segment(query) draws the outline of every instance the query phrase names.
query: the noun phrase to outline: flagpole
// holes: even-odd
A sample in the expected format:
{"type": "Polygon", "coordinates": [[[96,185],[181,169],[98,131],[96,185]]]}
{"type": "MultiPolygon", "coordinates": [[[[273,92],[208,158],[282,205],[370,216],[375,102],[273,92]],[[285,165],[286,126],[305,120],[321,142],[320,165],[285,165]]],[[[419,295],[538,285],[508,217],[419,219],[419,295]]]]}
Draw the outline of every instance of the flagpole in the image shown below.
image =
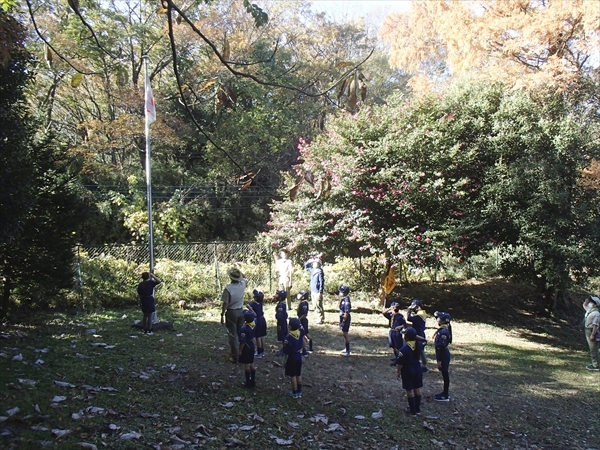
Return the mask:
{"type": "MultiPolygon", "coordinates": [[[[145,130],[146,146],[145,163],[146,179],[147,199],[148,221],[149,254],[149,269],[150,273],[154,273],[154,252],[153,231],[152,208],[152,195],[151,172],[151,160],[150,137],[150,119],[154,119],[154,117],[149,118],[148,103],[149,80],[148,67],[148,55],[143,55],[145,75],[145,130]]],[[[152,107],[154,107],[154,101],[152,97],[152,107]]],[[[155,114],[155,111],[151,111],[155,114]]]]}

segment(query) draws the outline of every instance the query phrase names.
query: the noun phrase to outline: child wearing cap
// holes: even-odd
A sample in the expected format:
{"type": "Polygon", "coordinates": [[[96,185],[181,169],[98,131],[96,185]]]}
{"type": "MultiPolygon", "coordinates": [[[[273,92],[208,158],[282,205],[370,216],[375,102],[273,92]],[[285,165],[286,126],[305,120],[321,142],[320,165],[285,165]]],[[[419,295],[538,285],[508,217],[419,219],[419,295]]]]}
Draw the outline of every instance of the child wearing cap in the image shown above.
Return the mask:
{"type": "Polygon", "coordinates": [[[256,371],[254,365],[254,354],[255,350],[254,341],[254,331],[255,325],[253,312],[248,310],[244,310],[243,313],[244,324],[240,330],[238,338],[239,342],[239,349],[238,354],[240,363],[244,364],[245,378],[245,382],[242,383],[243,386],[249,388],[255,387],[255,377],[256,371]]]}
{"type": "Polygon", "coordinates": [[[349,295],[350,290],[348,286],[341,285],[338,290],[338,295],[341,297],[339,306],[340,322],[339,327],[343,334],[344,339],[345,343],[345,349],[340,352],[345,356],[350,356],[350,345],[349,341],[348,332],[350,327],[351,319],[351,301],[349,295]]]}
{"type": "Polygon", "coordinates": [[[256,342],[256,350],[255,357],[260,358],[264,358],[264,339],[267,334],[267,326],[263,308],[264,296],[263,292],[253,289],[253,299],[248,306],[255,316],[255,323],[254,334],[256,342]]]}
{"type": "Polygon", "coordinates": [[[421,393],[420,389],[423,387],[422,370],[419,360],[423,349],[423,340],[417,335],[416,331],[412,326],[406,329],[404,337],[405,343],[400,349],[396,360],[397,372],[397,378],[401,379],[403,389],[405,389],[409,406],[403,410],[405,413],[413,415],[420,415],[421,393]]]}
{"type": "Polygon", "coordinates": [[[448,312],[437,312],[433,313],[437,320],[438,328],[434,335],[434,344],[436,355],[437,364],[438,368],[442,374],[443,380],[443,392],[439,394],[434,395],[434,400],[441,402],[448,402],[450,398],[449,395],[449,366],[451,357],[448,346],[452,341],[451,325],[450,324],[451,317],[448,312]]]}
{"type": "MultiPolygon", "coordinates": [[[[275,294],[274,298],[277,302],[275,309],[275,317],[277,324],[277,341],[281,343],[282,347],[288,333],[288,329],[287,322],[288,317],[286,301],[287,296],[286,291],[281,290],[277,290],[275,294]]],[[[278,356],[282,354],[282,348],[277,352],[278,356]]]]}
{"type": "Polygon", "coordinates": [[[389,347],[393,349],[394,355],[393,361],[395,361],[398,355],[398,351],[404,344],[401,331],[407,326],[404,316],[400,311],[400,306],[398,302],[392,302],[389,308],[388,308],[381,313],[388,319],[390,328],[388,335],[388,341],[389,347]]]}
{"type": "Polygon", "coordinates": [[[301,325],[299,319],[295,318],[291,318],[289,321],[289,331],[283,343],[283,352],[286,356],[285,369],[285,375],[290,377],[291,391],[293,398],[297,399],[302,398],[302,379],[301,375],[302,365],[302,340],[303,338],[300,329],[301,325]]]}
{"type": "Polygon", "coordinates": [[[304,290],[300,290],[296,296],[299,303],[297,309],[297,315],[299,320],[301,324],[301,329],[308,344],[308,350],[307,352],[305,342],[303,339],[303,356],[307,356],[309,351],[311,354],[313,351],[313,343],[311,337],[309,333],[308,321],[309,305],[308,301],[309,295],[308,291],[304,290]]]}
{"type": "MultiPolygon", "coordinates": [[[[411,323],[411,325],[416,331],[418,336],[422,337],[424,342],[426,339],[425,332],[427,315],[422,303],[419,299],[414,299],[411,303],[408,309],[406,321],[411,323]]],[[[427,364],[428,362],[424,349],[420,354],[422,369],[423,374],[428,372],[427,364]]]]}

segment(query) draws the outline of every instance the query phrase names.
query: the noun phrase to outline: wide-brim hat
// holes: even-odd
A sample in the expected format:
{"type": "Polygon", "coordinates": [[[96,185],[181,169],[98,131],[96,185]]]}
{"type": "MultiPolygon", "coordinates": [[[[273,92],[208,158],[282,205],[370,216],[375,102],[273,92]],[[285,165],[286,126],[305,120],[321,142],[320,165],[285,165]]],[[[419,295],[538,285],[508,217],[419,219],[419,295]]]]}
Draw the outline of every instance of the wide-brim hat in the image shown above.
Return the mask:
{"type": "Polygon", "coordinates": [[[589,297],[590,301],[594,302],[597,306],[600,306],[600,298],[599,298],[595,296],[591,296],[589,297]]]}
{"type": "Polygon", "coordinates": [[[232,281],[240,281],[242,278],[242,274],[240,270],[236,268],[232,268],[229,272],[229,276],[232,281]]]}

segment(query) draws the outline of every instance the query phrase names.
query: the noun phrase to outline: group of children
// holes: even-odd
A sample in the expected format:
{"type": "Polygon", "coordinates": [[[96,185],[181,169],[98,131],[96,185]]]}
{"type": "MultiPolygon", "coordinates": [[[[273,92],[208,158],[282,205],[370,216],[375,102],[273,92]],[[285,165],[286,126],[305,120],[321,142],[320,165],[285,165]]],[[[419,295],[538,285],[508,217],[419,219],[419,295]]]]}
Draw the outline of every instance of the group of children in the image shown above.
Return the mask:
{"type": "MultiPolygon", "coordinates": [[[[275,306],[275,317],[277,325],[277,339],[281,347],[276,354],[284,357],[285,375],[290,377],[291,390],[290,394],[295,398],[302,398],[302,358],[313,352],[313,343],[309,330],[308,316],[309,312],[309,293],[305,290],[299,291],[296,296],[298,303],[296,311],[297,317],[288,318],[287,303],[286,305],[287,293],[283,290],[277,290],[274,296],[275,306]]],[[[266,321],[264,315],[264,293],[254,289],[252,300],[243,312],[244,324],[239,333],[239,362],[244,364],[245,378],[243,386],[251,388],[256,386],[255,375],[254,358],[264,358],[264,340],[267,333],[266,321]]],[[[338,291],[341,298],[340,303],[340,329],[344,337],[345,347],[342,351],[346,356],[350,356],[350,345],[348,336],[351,320],[351,303],[349,295],[350,289],[342,284],[338,291]]]]}
{"type": "MultiPolygon", "coordinates": [[[[394,354],[391,365],[397,367],[397,376],[402,382],[402,387],[406,390],[408,405],[403,411],[408,414],[420,415],[421,389],[423,385],[423,374],[429,372],[424,348],[427,343],[425,333],[427,315],[421,300],[413,300],[409,306],[405,317],[401,312],[399,303],[394,302],[381,313],[389,320],[388,342],[394,354]]],[[[288,318],[286,299],[286,291],[279,290],[274,294],[275,306],[275,317],[277,324],[277,339],[281,346],[277,354],[283,356],[286,376],[290,377],[291,390],[290,394],[297,399],[302,398],[302,359],[314,350],[308,327],[309,293],[303,289],[296,294],[298,302],[297,317],[288,318]]],[[[255,387],[255,375],[254,358],[264,358],[264,339],[267,333],[266,321],[264,315],[264,293],[254,289],[252,299],[244,313],[244,325],[239,334],[239,362],[244,364],[246,380],[242,384],[246,387],[255,387]]],[[[449,312],[434,312],[438,327],[434,334],[433,339],[437,363],[443,379],[443,392],[434,396],[435,401],[449,402],[449,375],[450,353],[448,347],[452,341],[451,318],[449,312]]],[[[346,356],[350,356],[350,344],[348,334],[351,322],[351,310],[350,289],[342,284],[337,291],[340,297],[339,310],[339,327],[343,334],[345,347],[341,352],[346,356]]]]}
{"type": "MultiPolygon", "coordinates": [[[[408,308],[406,319],[401,312],[399,303],[393,302],[382,314],[389,320],[390,328],[388,338],[389,346],[393,349],[394,355],[392,366],[397,366],[397,376],[402,382],[402,387],[406,390],[408,405],[403,411],[408,414],[419,415],[421,402],[421,389],[423,385],[423,373],[428,373],[427,362],[424,347],[427,343],[425,334],[426,312],[420,300],[413,300],[408,308]]],[[[438,327],[433,337],[437,366],[443,377],[443,392],[434,396],[435,401],[449,402],[449,375],[450,353],[448,347],[452,340],[451,317],[448,312],[434,312],[438,327]]]]}

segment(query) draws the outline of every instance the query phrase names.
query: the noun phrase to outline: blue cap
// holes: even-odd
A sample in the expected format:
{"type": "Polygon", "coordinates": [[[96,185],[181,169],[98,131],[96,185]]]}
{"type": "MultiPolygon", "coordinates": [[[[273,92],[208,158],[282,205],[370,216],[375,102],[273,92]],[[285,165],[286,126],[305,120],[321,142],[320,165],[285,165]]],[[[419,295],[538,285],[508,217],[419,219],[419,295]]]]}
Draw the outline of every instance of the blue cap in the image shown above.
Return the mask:
{"type": "Polygon", "coordinates": [[[338,288],[338,294],[344,295],[348,295],[350,291],[350,289],[348,286],[342,285],[338,288]]]}
{"type": "Polygon", "coordinates": [[[416,340],[417,335],[416,330],[412,327],[410,327],[406,329],[404,333],[404,336],[406,340],[416,340]]]}
{"type": "Polygon", "coordinates": [[[301,325],[300,320],[297,318],[290,318],[289,321],[289,328],[294,331],[300,329],[301,325]]]}
{"type": "Polygon", "coordinates": [[[399,306],[399,303],[397,302],[392,302],[390,306],[390,307],[394,307],[399,306]]]}
{"type": "Polygon", "coordinates": [[[423,305],[421,301],[417,299],[412,300],[412,301],[410,306],[412,307],[417,306],[422,307],[423,305]]]}
{"type": "Polygon", "coordinates": [[[259,303],[263,301],[264,299],[264,293],[255,289],[253,291],[253,298],[257,300],[259,303]]]}
{"type": "Polygon", "coordinates": [[[287,292],[283,290],[277,290],[276,292],[276,296],[280,299],[278,300],[285,300],[287,297],[287,292]]]}
{"type": "Polygon", "coordinates": [[[248,323],[254,321],[255,316],[253,312],[249,310],[245,310],[244,309],[243,314],[244,321],[248,323]]]}

